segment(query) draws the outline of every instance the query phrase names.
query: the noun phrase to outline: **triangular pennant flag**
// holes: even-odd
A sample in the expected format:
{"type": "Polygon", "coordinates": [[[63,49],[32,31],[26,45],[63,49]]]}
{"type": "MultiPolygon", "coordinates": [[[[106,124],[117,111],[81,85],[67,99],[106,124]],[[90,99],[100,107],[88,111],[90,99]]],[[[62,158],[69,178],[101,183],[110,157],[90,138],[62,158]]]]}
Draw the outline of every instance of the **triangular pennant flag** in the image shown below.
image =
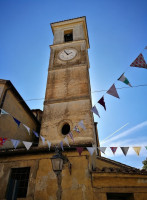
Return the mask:
{"type": "Polygon", "coordinates": [[[73,141],[74,143],[73,135],[71,131],[70,131],[68,135],[69,135],[69,136],[73,141]]]}
{"type": "Polygon", "coordinates": [[[131,87],[132,87],[130,83],[126,77],[124,76],[124,72],[118,79],[120,81],[130,86],[131,87]]]}
{"type": "Polygon", "coordinates": [[[81,120],[78,124],[83,130],[87,130],[86,129],[84,125],[83,120],[81,120]]]}
{"type": "Polygon", "coordinates": [[[106,111],[105,101],[104,100],[104,96],[98,101],[99,105],[100,103],[104,108],[106,111]]]}
{"type": "Polygon", "coordinates": [[[117,98],[119,98],[119,96],[116,89],[114,83],[110,88],[106,93],[107,93],[117,98]]]}
{"type": "Polygon", "coordinates": [[[139,156],[141,148],[142,147],[133,147],[134,150],[138,156],[139,156]]]}
{"type": "Polygon", "coordinates": [[[44,146],[45,143],[45,138],[44,137],[40,135],[41,138],[44,146]]]}
{"type": "Polygon", "coordinates": [[[11,139],[11,141],[15,149],[16,149],[20,141],[18,140],[11,139]]]}
{"type": "Polygon", "coordinates": [[[30,128],[24,124],[23,125],[27,130],[30,136],[30,128]]]}
{"type": "Polygon", "coordinates": [[[62,151],[64,151],[63,144],[62,140],[60,143],[60,144],[62,151]]]}
{"type": "Polygon", "coordinates": [[[34,136],[39,137],[38,133],[33,130],[31,131],[36,135],[34,136]]]}
{"type": "Polygon", "coordinates": [[[0,145],[2,145],[6,142],[7,138],[4,138],[0,137],[0,145]]]}
{"type": "Polygon", "coordinates": [[[143,68],[147,68],[147,65],[142,54],[143,53],[139,54],[139,55],[133,62],[130,66],[143,68]]]}
{"type": "Polygon", "coordinates": [[[18,126],[19,127],[21,122],[20,121],[13,117],[14,120],[18,126]]]}
{"type": "Polygon", "coordinates": [[[120,147],[124,155],[126,156],[128,152],[129,148],[130,147],[120,147]]]}
{"type": "Polygon", "coordinates": [[[105,154],[106,148],[108,147],[98,147],[98,148],[101,152],[105,154]]]}
{"type": "Polygon", "coordinates": [[[1,108],[0,110],[1,110],[0,113],[1,114],[9,114],[9,113],[2,109],[1,108]]]}
{"type": "Polygon", "coordinates": [[[112,151],[114,155],[117,149],[117,147],[110,147],[110,148],[112,151]]]}
{"type": "Polygon", "coordinates": [[[97,106],[93,106],[91,110],[91,111],[97,115],[98,115],[99,118],[100,116],[96,107],[97,106]]]}
{"type": "Polygon", "coordinates": [[[52,143],[47,140],[47,143],[50,151],[51,144],[52,143]]]}
{"type": "Polygon", "coordinates": [[[25,146],[28,151],[32,145],[32,142],[29,142],[23,141],[23,143],[25,146]]]}
{"type": "Polygon", "coordinates": [[[82,150],[83,152],[83,147],[76,147],[77,150],[80,156],[81,156],[82,150]]]}
{"type": "Polygon", "coordinates": [[[80,131],[78,127],[76,126],[72,129],[75,131],[79,133],[80,133],[80,131]]]}
{"type": "Polygon", "coordinates": [[[23,125],[27,130],[30,136],[30,128],[24,124],[23,125]]]}
{"type": "Polygon", "coordinates": [[[70,147],[69,142],[67,137],[65,137],[64,140],[66,144],[70,147]]]}
{"type": "Polygon", "coordinates": [[[87,147],[87,149],[89,152],[91,156],[92,156],[95,150],[95,148],[93,147],[87,147]]]}

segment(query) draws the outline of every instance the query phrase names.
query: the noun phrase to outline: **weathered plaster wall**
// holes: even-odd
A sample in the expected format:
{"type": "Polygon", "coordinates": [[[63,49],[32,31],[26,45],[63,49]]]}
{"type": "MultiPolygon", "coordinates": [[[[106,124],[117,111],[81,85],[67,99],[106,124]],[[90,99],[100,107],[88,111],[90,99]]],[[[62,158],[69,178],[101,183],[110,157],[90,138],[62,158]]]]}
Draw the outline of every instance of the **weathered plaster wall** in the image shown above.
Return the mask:
{"type": "Polygon", "coordinates": [[[106,187],[111,188],[120,187],[124,188],[127,184],[127,187],[143,187],[147,187],[147,176],[131,174],[127,174],[113,173],[93,173],[92,178],[93,182],[93,186],[97,188],[102,188],[106,187]]]}
{"type": "MultiPolygon", "coordinates": [[[[3,109],[7,112],[11,114],[12,115],[1,115],[0,120],[0,137],[5,137],[9,139],[1,148],[13,148],[13,146],[11,142],[10,143],[10,139],[15,139],[27,141],[32,141],[37,138],[35,138],[34,134],[31,133],[29,136],[27,129],[23,126],[23,124],[27,125],[31,129],[36,130],[38,125],[36,122],[29,114],[20,103],[11,91],[12,90],[8,90],[6,96],[3,106],[3,109]],[[17,125],[13,119],[12,116],[22,122],[19,127],[17,125]]],[[[22,146],[24,147],[24,145],[20,143],[19,147],[22,146]]]]}
{"type": "Polygon", "coordinates": [[[147,200],[147,193],[142,193],[144,192],[140,193],[134,193],[134,196],[135,200],[147,200]]]}
{"type": "MultiPolygon", "coordinates": [[[[0,183],[3,183],[3,185],[0,189],[0,199],[5,199],[5,196],[11,168],[22,167],[31,167],[27,196],[26,200],[56,200],[56,195],[58,188],[57,182],[57,178],[54,172],[53,172],[50,158],[51,158],[53,154],[48,154],[32,155],[24,156],[10,157],[0,158],[0,183]]],[[[66,200],[68,199],[75,200],[79,199],[80,200],[93,200],[93,191],[91,185],[91,176],[88,169],[88,162],[87,151],[82,153],[82,156],[79,156],[77,152],[66,152],[65,154],[68,158],[72,165],[72,171],[71,176],[69,172],[68,165],[69,164],[65,164],[62,173],[61,192],[62,200],[66,200]]]]}
{"type": "MultiPolygon", "coordinates": [[[[71,125],[70,126],[72,131],[74,127],[82,119],[87,130],[83,130],[80,128],[81,133],[80,134],[74,131],[73,131],[75,144],[78,142],[79,145],[82,144],[89,142],[93,142],[93,136],[94,138],[93,131],[93,126],[92,122],[90,109],[91,107],[90,101],[88,99],[86,100],[72,101],[68,102],[52,104],[45,105],[44,111],[44,115],[42,123],[41,133],[46,139],[50,141],[54,144],[59,144],[65,137],[65,135],[62,135],[61,130],[64,123],[67,122],[71,125]]],[[[69,141],[71,145],[73,142],[69,137],[69,141]]]]}
{"type": "Polygon", "coordinates": [[[64,31],[69,30],[73,30],[73,40],[80,40],[85,39],[85,37],[82,22],[81,24],[77,23],[69,25],[66,27],[66,26],[56,29],[54,33],[54,44],[59,44],[64,42],[64,31]]]}
{"type": "Polygon", "coordinates": [[[0,84],[0,103],[1,101],[2,96],[4,89],[4,84],[0,84]]]}
{"type": "Polygon", "coordinates": [[[36,175],[38,168],[38,160],[27,160],[27,158],[24,159],[26,160],[17,160],[21,158],[16,159],[12,159],[9,157],[8,159],[7,157],[3,163],[2,158],[0,161],[0,199],[6,199],[6,194],[9,178],[11,170],[11,168],[29,167],[30,167],[30,174],[28,187],[27,196],[26,200],[30,200],[33,199],[34,194],[35,190],[35,183],[36,175]]]}
{"type": "Polygon", "coordinates": [[[64,164],[61,176],[61,183],[60,190],[58,190],[57,177],[53,171],[50,158],[53,156],[53,153],[33,155],[19,156],[15,156],[0,158],[0,185],[1,183],[0,192],[0,200],[5,199],[6,191],[10,173],[10,168],[23,167],[31,167],[28,188],[27,196],[26,200],[56,200],[57,191],[61,194],[62,200],[68,200],[66,199],[75,200],[107,200],[107,193],[134,193],[134,200],[147,200],[147,175],[138,175],[115,173],[102,173],[92,172],[92,175],[89,169],[89,159],[90,157],[87,151],[82,152],[82,156],[79,156],[75,150],[71,152],[64,152],[64,155],[66,155],[72,165],[72,171],[70,176],[68,164],[64,164]]]}
{"type": "Polygon", "coordinates": [[[69,98],[72,98],[77,97],[75,98],[81,97],[85,97],[85,95],[90,95],[89,92],[89,84],[88,75],[87,66],[78,66],[80,67],[68,68],[50,71],[48,75],[48,80],[46,94],[46,100],[58,100],[63,99],[65,100],[69,98]]]}

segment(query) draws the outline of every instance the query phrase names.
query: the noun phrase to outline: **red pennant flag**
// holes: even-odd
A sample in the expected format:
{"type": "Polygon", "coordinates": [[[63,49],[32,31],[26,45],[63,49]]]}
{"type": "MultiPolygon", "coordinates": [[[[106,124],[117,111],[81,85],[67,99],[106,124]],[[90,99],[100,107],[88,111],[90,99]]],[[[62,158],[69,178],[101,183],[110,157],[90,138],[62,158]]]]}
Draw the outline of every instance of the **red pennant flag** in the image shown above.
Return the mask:
{"type": "Polygon", "coordinates": [[[104,107],[105,111],[106,109],[106,108],[104,100],[104,96],[97,102],[100,104],[104,107]]]}
{"type": "Polygon", "coordinates": [[[113,153],[114,155],[117,149],[117,147],[110,147],[113,153]]]}
{"type": "Polygon", "coordinates": [[[83,147],[76,147],[77,150],[80,156],[81,156],[82,150],[83,152],[83,147]]]}
{"type": "Polygon", "coordinates": [[[7,138],[0,138],[0,145],[2,145],[6,142],[7,138]]]}
{"type": "Polygon", "coordinates": [[[147,65],[142,54],[143,53],[139,54],[139,55],[133,62],[130,66],[143,68],[147,68],[147,65]]]}

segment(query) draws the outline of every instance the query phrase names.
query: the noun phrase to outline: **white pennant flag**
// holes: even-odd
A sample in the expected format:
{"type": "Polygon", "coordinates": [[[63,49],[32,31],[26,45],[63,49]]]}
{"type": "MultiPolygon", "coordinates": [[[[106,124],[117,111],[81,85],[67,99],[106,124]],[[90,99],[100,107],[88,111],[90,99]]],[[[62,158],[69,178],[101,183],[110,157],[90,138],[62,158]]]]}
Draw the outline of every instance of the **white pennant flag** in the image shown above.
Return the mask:
{"type": "Polygon", "coordinates": [[[42,136],[40,136],[42,140],[44,146],[45,142],[45,138],[42,136]]]}
{"type": "Polygon", "coordinates": [[[23,141],[23,143],[25,146],[28,151],[32,145],[32,142],[29,142],[23,141]]]}
{"type": "Polygon", "coordinates": [[[84,125],[83,120],[82,120],[78,123],[80,127],[84,130],[86,130],[85,126],[84,125]]]}
{"type": "Polygon", "coordinates": [[[65,143],[70,147],[69,142],[67,136],[64,138],[65,143]]]}
{"type": "Polygon", "coordinates": [[[9,114],[9,113],[2,109],[1,110],[0,114],[9,114]]]}
{"type": "Polygon", "coordinates": [[[51,144],[52,143],[47,140],[48,148],[49,146],[49,152],[50,150],[51,144]]]}
{"type": "Polygon", "coordinates": [[[130,86],[131,87],[132,87],[130,83],[126,77],[124,76],[124,72],[118,79],[120,81],[130,86]]]}
{"type": "Polygon", "coordinates": [[[27,130],[30,136],[30,128],[24,124],[23,125],[27,130]]]}
{"type": "Polygon", "coordinates": [[[87,147],[87,149],[89,152],[91,156],[92,156],[95,150],[95,148],[93,147],[87,147]]]}
{"type": "Polygon", "coordinates": [[[11,139],[11,141],[15,149],[16,149],[20,141],[18,140],[11,139]]]}

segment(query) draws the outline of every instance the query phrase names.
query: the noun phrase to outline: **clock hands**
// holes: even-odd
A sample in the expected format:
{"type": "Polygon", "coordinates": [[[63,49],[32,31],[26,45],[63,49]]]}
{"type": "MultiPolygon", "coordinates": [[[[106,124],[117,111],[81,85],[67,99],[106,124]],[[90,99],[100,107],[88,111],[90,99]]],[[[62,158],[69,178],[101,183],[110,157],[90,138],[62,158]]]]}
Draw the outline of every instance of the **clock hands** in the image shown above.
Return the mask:
{"type": "Polygon", "coordinates": [[[64,51],[66,54],[67,55],[71,54],[73,52],[67,53],[64,49],[64,51]]]}
{"type": "Polygon", "coordinates": [[[67,55],[69,54],[64,50],[64,51],[66,54],[67,55]]]}

